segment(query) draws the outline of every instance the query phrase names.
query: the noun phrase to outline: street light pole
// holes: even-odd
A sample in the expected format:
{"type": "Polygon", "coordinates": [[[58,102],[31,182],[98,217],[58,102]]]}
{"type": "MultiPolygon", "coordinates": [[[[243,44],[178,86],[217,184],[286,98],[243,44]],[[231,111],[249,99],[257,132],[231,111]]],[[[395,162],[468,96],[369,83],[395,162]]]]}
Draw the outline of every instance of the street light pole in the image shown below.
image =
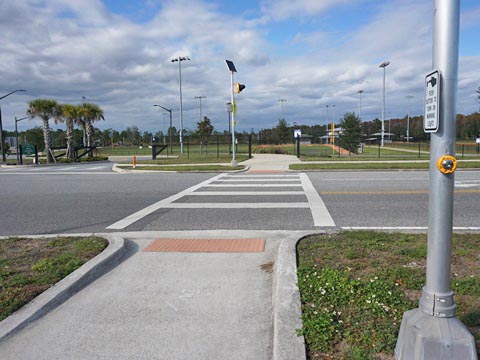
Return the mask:
{"type": "Polygon", "coordinates": [[[410,138],[409,134],[409,130],[410,114],[410,100],[414,97],[410,95],[406,96],[406,97],[408,100],[408,105],[407,122],[407,143],[409,142],[409,138],[410,138]]]}
{"type": "Polygon", "coordinates": [[[381,122],[382,126],[381,133],[381,147],[385,146],[384,145],[384,137],[385,129],[384,125],[385,115],[385,79],[386,67],[391,63],[388,61],[384,61],[379,67],[383,68],[383,87],[382,106],[382,118],[381,122]]]}
{"type": "Polygon", "coordinates": [[[24,118],[17,119],[17,117],[15,117],[15,126],[16,144],[16,149],[17,165],[20,159],[19,156],[19,150],[18,133],[18,129],[17,124],[18,122],[26,119],[29,118],[28,116],[26,117],[22,117],[24,118]]]}
{"type": "Polygon", "coordinates": [[[171,62],[178,62],[179,64],[179,84],[180,104],[180,146],[181,154],[183,154],[184,153],[183,148],[183,114],[182,93],[182,83],[181,66],[181,62],[184,61],[190,60],[190,58],[188,57],[179,57],[171,59],[171,62]]]}
{"type": "Polygon", "coordinates": [[[198,99],[199,99],[200,107],[200,120],[201,122],[203,118],[202,115],[202,99],[208,98],[205,96],[196,96],[193,98],[198,99]]]}
{"type": "MultiPolygon", "coordinates": [[[[0,144],[2,156],[2,161],[5,162],[6,162],[6,157],[4,144],[3,129],[2,119],[1,110],[1,106],[0,108],[0,144]]],[[[24,92],[27,90],[23,90],[19,89],[20,90],[15,90],[1,97],[0,96],[0,100],[1,100],[7,97],[12,94],[16,93],[17,92],[24,92]]]]}
{"type": "Polygon", "coordinates": [[[168,112],[169,112],[170,120],[169,136],[170,148],[170,153],[172,153],[172,109],[169,109],[160,105],[153,105],[161,108],[168,112]]]}

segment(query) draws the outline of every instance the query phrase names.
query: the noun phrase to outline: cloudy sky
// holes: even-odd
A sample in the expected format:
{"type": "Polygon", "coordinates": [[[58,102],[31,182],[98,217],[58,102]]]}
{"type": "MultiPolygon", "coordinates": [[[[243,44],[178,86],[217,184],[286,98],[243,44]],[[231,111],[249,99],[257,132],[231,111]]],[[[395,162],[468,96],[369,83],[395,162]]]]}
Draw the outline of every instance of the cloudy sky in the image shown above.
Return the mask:
{"type": "MultiPolygon", "coordinates": [[[[102,0],[0,0],[0,46],[2,53],[0,65],[0,96],[16,89],[27,89],[26,93],[16,93],[1,101],[4,129],[14,129],[14,117],[24,117],[28,101],[37,98],[52,98],[62,103],[82,103],[82,96],[104,109],[106,121],[98,124],[100,128],[124,129],[134,125],[149,131],[163,130],[164,116],[157,104],[173,109],[174,125],[179,129],[179,65],[170,61],[173,57],[187,56],[192,60],[182,62],[182,77],[184,128],[194,129],[200,117],[198,96],[207,96],[202,101],[202,113],[209,117],[217,130],[223,131],[228,126],[225,102],[229,101],[230,76],[224,59],[233,60],[237,69],[235,80],[246,85],[246,89],[237,96],[239,131],[274,127],[283,114],[280,99],[284,99],[284,116],[289,124],[326,124],[328,111],[328,121],[337,120],[346,112],[359,112],[359,90],[363,90],[362,101],[362,117],[366,120],[381,116],[382,72],[378,65],[386,59],[391,62],[386,71],[386,118],[406,116],[408,109],[407,96],[411,95],[411,115],[423,113],[423,77],[431,70],[433,29],[433,0],[258,0],[102,0]]],[[[466,114],[480,109],[475,90],[480,84],[480,25],[480,3],[476,0],[461,0],[461,19],[458,111],[466,114]]],[[[39,120],[27,120],[19,123],[21,129],[41,124],[39,120]]]]}

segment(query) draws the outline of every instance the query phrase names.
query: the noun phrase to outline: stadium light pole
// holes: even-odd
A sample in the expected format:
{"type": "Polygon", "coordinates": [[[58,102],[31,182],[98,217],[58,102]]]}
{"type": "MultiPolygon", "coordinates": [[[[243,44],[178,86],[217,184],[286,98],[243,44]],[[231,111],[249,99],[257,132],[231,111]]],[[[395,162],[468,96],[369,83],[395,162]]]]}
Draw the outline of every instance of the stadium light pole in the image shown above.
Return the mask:
{"type": "Polygon", "coordinates": [[[378,67],[383,68],[383,87],[382,106],[382,112],[381,127],[382,125],[381,132],[381,147],[385,146],[384,145],[384,138],[385,128],[384,124],[385,116],[385,80],[386,68],[390,63],[389,61],[385,61],[378,67]]]}
{"type": "MultiPolygon", "coordinates": [[[[1,110],[1,106],[0,108],[0,142],[2,157],[2,161],[5,162],[6,162],[6,157],[4,144],[3,129],[2,119],[1,110]]],[[[15,90],[1,97],[0,96],[0,100],[1,100],[17,92],[24,92],[27,90],[17,89],[19,90],[15,90]]]]}
{"type": "Polygon", "coordinates": [[[287,100],[282,98],[282,99],[277,100],[280,102],[281,102],[282,115],[282,119],[285,120],[284,113],[284,104],[287,100]]]}
{"type": "Polygon", "coordinates": [[[200,113],[200,120],[201,122],[203,118],[202,115],[202,99],[208,98],[205,96],[196,96],[193,98],[198,99],[199,99],[200,113]]]}
{"type": "Polygon", "coordinates": [[[361,121],[362,119],[362,95],[364,92],[364,90],[360,90],[358,91],[359,97],[359,117],[361,121]]]}
{"type": "Polygon", "coordinates": [[[181,66],[181,62],[184,61],[189,61],[190,59],[191,58],[184,56],[180,56],[182,57],[178,57],[171,59],[171,62],[178,62],[179,66],[179,85],[180,105],[180,149],[182,155],[183,153],[183,114],[182,93],[182,83],[181,66]]]}

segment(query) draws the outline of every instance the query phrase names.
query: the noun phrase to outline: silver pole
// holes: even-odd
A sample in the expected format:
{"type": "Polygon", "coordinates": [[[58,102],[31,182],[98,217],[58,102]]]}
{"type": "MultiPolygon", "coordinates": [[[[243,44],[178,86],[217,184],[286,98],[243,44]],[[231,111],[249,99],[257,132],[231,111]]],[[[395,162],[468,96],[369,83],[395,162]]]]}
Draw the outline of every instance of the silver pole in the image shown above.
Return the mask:
{"type": "Polygon", "coordinates": [[[407,144],[409,141],[409,130],[410,114],[410,100],[414,97],[410,95],[409,95],[407,96],[406,96],[408,100],[408,105],[407,122],[407,144]]]}
{"type": "Polygon", "coordinates": [[[382,66],[383,64],[381,65],[383,68],[383,86],[382,105],[382,110],[381,129],[381,147],[385,146],[384,145],[384,127],[385,107],[385,70],[386,66],[382,66]]]}
{"type": "Polygon", "coordinates": [[[360,104],[359,109],[359,117],[361,121],[362,119],[362,94],[364,91],[362,90],[360,90],[358,91],[359,95],[360,104]]]}
{"type": "Polygon", "coordinates": [[[434,25],[433,68],[439,71],[440,81],[438,131],[431,134],[428,245],[427,252],[426,283],[422,291],[418,309],[409,311],[404,314],[395,352],[396,358],[404,360],[411,359],[453,360],[477,359],[474,339],[466,327],[455,316],[456,307],[450,286],[451,248],[453,214],[454,171],[456,167],[455,150],[456,128],[455,130],[458,70],[459,14],[460,0],[435,0],[434,25]]]}
{"type": "Polygon", "coordinates": [[[238,164],[236,160],[236,153],[235,134],[235,130],[236,106],[234,96],[234,73],[235,72],[231,71],[231,94],[232,114],[232,123],[231,121],[232,129],[232,157],[231,166],[237,166],[238,164]]]}
{"type": "Polygon", "coordinates": [[[180,134],[179,138],[180,142],[180,151],[182,155],[184,153],[183,148],[183,112],[182,93],[182,85],[181,66],[181,58],[178,59],[179,67],[179,83],[180,103],[180,134]]]}

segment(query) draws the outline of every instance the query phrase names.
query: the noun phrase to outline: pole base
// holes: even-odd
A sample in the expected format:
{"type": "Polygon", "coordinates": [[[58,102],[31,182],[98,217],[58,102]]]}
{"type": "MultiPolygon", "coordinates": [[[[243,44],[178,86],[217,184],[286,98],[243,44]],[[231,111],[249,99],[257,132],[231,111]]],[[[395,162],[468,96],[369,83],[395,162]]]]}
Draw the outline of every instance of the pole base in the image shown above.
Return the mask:
{"type": "Polygon", "coordinates": [[[238,162],[236,160],[232,160],[231,162],[231,166],[234,167],[238,166],[238,162]]]}
{"type": "Polygon", "coordinates": [[[477,356],[474,338],[464,324],[457,317],[442,318],[429,315],[419,309],[414,309],[404,313],[398,338],[395,350],[395,359],[400,360],[478,360],[477,356]]]}

